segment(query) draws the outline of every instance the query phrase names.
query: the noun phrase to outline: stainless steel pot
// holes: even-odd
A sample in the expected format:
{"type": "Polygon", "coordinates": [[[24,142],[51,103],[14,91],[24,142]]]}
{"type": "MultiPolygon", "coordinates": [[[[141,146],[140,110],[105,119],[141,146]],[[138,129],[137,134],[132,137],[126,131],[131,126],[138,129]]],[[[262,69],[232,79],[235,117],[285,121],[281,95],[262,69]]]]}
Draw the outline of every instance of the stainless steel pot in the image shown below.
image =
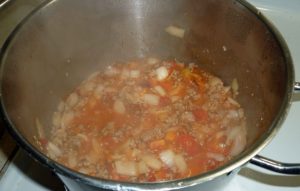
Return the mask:
{"type": "Polygon", "coordinates": [[[70,190],[98,190],[103,189],[126,190],[176,190],[180,189],[195,190],[220,190],[228,180],[245,164],[249,162],[277,172],[296,174],[300,173],[299,164],[285,164],[270,160],[257,155],[271,140],[276,134],[288,111],[294,89],[299,91],[299,83],[294,83],[294,74],[292,60],[286,44],[276,29],[262,16],[260,12],[243,0],[154,0],[150,1],[142,0],[54,0],[47,1],[31,14],[15,29],[6,42],[1,52],[1,104],[2,114],[11,133],[23,148],[33,157],[56,172],[70,190]],[[93,178],[71,170],[47,157],[39,148],[34,138],[38,134],[34,120],[38,117],[44,126],[47,135],[50,131],[52,113],[60,99],[66,95],[89,74],[104,67],[113,61],[152,56],[164,59],[174,58],[186,62],[195,62],[205,69],[220,77],[228,85],[235,77],[239,83],[239,94],[238,99],[245,110],[248,126],[248,144],[246,150],[227,164],[210,172],[186,179],[154,183],[136,183],[120,182],[93,178]],[[170,25],[178,26],[185,30],[184,38],[177,38],[166,33],[164,29],[170,25]]]}

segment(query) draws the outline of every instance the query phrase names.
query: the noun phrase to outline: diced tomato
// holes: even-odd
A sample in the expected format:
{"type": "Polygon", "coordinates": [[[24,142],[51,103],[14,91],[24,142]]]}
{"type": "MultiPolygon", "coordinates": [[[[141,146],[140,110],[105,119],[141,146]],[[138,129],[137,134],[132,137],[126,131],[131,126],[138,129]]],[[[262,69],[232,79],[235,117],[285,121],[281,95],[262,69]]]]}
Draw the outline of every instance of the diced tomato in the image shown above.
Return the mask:
{"type": "Polygon", "coordinates": [[[192,156],[196,155],[201,151],[201,147],[193,136],[186,134],[182,134],[177,137],[177,143],[188,155],[192,156]]]}
{"type": "Polygon", "coordinates": [[[156,179],[159,180],[165,180],[167,177],[167,170],[162,168],[163,169],[159,169],[161,170],[155,172],[155,174],[154,174],[156,179]]]}
{"type": "Polygon", "coordinates": [[[48,143],[48,140],[45,138],[40,138],[38,141],[44,149],[44,146],[45,148],[48,143]]]}
{"type": "Polygon", "coordinates": [[[171,103],[172,103],[169,97],[160,97],[160,101],[159,105],[163,107],[164,106],[166,106],[170,104],[171,103]]]}
{"type": "Polygon", "coordinates": [[[156,180],[155,174],[152,172],[151,171],[147,177],[147,180],[150,182],[155,182],[156,180]]]}
{"type": "Polygon", "coordinates": [[[207,171],[208,166],[207,165],[207,160],[208,160],[205,154],[206,153],[199,153],[196,155],[188,161],[187,162],[189,171],[189,176],[193,176],[204,172],[207,171]]]}
{"type": "Polygon", "coordinates": [[[169,93],[169,95],[173,96],[177,96],[184,97],[186,94],[186,89],[184,85],[181,84],[171,90],[169,93]]]}
{"type": "Polygon", "coordinates": [[[167,141],[174,141],[176,137],[177,136],[175,131],[170,131],[166,133],[165,138],[167,141]]]}
{"type": "Polygon", "coordinates": [[[207,121],[208,119],[208,113],[204,110],[200,108],[193,110],[192,112],[195,117],[197,121],[207,121]]]}
{"type": "Polygon", "coordinates": [[[164,80],[160,82],[159,85],[163,87],[161,88],[164,88],[167,92],[172,90],[173,88],[173,82],[170,80],[164,80]]]}
{"type": "Polygon", "coordinates": [[[165,140],[161,139],[157,140],[155,140],[151,142],[150,143],[149,145],[150,149],[155,150],[162,150],[166,148],[166,144],[165,140]]]}

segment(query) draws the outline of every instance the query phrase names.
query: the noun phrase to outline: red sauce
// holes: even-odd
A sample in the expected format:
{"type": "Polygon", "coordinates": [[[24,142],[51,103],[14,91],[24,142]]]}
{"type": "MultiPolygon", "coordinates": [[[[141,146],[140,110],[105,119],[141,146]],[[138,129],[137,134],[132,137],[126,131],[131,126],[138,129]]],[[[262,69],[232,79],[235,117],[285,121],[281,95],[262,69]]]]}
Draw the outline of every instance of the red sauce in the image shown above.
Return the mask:
{"type": "Polygon", "coordinates": [[[245,119],[242,107],[234,100],[231,88],[226,87],[220,79],[202,70],[197,65],[180,63],[173,61],[160,61],[153,58],[120,64],[113,64],[104,71],[93,74],[76,88],[59,106],[53,117],[53,124],[52,135],[46,146],[47,152],[50,157],[72,169],[93,176],[109,179],[139,182],[150,182],[185,178],[209,171],[216,168],[225,163],[244,149],[246,142],[245,119]]]}

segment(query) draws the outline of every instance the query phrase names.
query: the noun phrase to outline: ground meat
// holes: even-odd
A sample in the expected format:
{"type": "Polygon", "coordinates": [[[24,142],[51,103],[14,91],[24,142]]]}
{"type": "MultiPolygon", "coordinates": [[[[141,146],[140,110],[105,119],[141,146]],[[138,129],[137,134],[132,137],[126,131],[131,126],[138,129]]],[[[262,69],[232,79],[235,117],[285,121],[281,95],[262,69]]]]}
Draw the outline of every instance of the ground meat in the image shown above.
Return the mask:
{"type": "Polygon", "coordinates": [[[177,61],[161,61],[151,58],[124,63],[112,64],[104,70],[92,74],[60,103],[53,115],[53,125],[51,138],[45,145],[48,155],[55,160],[79,172],[102,178],[126,181],[150,182],[183,178],[206,172],[219,167],[244,150],[246,143],[246,121],[243,110],[234,97],[230,87],[226,87],[220,79],[202,70],[195,64],[186,65],[177,61]]]}

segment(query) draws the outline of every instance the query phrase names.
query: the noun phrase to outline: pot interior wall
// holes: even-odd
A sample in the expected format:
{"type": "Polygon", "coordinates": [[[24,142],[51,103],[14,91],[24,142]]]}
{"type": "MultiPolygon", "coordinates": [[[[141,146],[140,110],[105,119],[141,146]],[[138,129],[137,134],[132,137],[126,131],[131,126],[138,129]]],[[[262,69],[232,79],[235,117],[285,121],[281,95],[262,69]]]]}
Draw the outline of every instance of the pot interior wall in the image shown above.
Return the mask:
{"type": "Polygon", "coordinates": [[[15,129],[31,144],[36,146],[33,136],[37,134],[35,121],[38,117],[44,127],[46,132],[50,133],[52,113],[62,99],[90,74],[112,62],[151,56],[163,59],[175,59],[186,62],[193,62],[221,78],[228,86],[235,77],[239,84],[239,92],[238,99],[245,111],[248,125],[248,145],[252,144],[259,136],[268,131],[280,108],[286,89],[285,85],[287,80],[285,58],[278,42],[266,26],[252,13],[237,1],[229,0],[206,0],[202,1],[194,0],[155,0],[151,1],[133,0],[112,1],[108,0],[60,0],[54,1],[35,13],[15,34],[5,52],[2,61],[2,98],[7,114],[15,129]],[[177,38],[166,33],[165,28],[171,24],[185,29],[185,38],[177,38]]]}

